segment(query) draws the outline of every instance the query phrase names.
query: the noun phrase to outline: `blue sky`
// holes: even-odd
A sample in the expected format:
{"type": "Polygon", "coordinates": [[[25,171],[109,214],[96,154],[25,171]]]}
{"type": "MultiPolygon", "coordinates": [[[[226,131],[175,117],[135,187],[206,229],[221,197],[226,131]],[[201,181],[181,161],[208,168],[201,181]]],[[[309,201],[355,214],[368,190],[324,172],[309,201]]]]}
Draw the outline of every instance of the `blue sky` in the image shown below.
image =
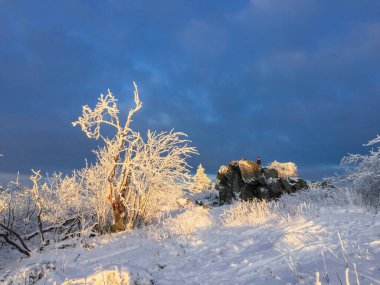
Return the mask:
{"type": "Polygon", "coordinates": [[[335,172],[342,156],[349,152],[367,152],[361,145],[380,132],[380,1],[305,1],[285,0],[219,1],[117,1],[0,1],[0,154],[0,173],[11,173],[18,171],[27,174],[31,168],[49,172],[83,167],[85,158],[93,160],[92,150],[99,143],[90,140],[78,129],[70,125],[81,113],[81,106],[85,104],[94,105],[100,93],[105,93],[109,87],[126,112],[131,104],[133,80],[139,85],[141,99],[144,103],[143,109],[135,117],[134,126],[137,131],[174,129],[187,133],[201,154],[190,161],[194,167],[201,162],[209,173],[216,173],[220,165],[242,157],[254,159],[259,154],[265,164],[274,160],[295,162],[299,167],[301,175],[309,179],[318,178],[335,172]]]}

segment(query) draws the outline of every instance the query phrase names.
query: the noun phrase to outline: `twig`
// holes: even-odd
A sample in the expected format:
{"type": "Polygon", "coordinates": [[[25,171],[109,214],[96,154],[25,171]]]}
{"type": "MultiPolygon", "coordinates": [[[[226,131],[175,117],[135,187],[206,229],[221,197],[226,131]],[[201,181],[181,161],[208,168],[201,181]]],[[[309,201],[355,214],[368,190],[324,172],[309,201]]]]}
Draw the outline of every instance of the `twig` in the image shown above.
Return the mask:
{"type": "Polygon", "coordinates": [[[339,282],[340,280],[340,284],[343,285],[342,280],[340,278],[338,273],[335,274],[337,275],[339,282]]]}
{"type": "Polygon", "coordinates": [[[357,285],[360,285],[360,283],[358,275],[357,268],[355,263],[353,263],[353,264],[355,271],[356,277],[357,285]]]}

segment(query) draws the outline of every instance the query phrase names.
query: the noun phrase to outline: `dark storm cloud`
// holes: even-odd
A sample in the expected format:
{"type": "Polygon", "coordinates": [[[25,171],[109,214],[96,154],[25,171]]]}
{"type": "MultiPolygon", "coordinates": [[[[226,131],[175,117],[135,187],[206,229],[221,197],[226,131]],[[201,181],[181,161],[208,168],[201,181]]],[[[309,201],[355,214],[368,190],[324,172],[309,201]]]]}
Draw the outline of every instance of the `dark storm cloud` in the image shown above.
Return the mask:
{"type": "Polygon", "coordinates": [[[274,160],[293,161],[300,166],[300,172],[311,178],[334,172],[341,157],[348,152],[364,151],[360,145],[379,133],[380,107],[380,5],[377,1],[347,2],[257,0],[247,1],[204,1],[197,3],[174,1],[66,1],[58,3],[9,1],[0,2],[0,153],[5,154],[0,159],[0,172],[28,171],[31,167],[51,171],[81,167],[85,158],[92,158],[90,151],[98,143],[89,141],[77,128],[72,128],[70,123],[78,117],[84,104],[94,105],[98,94],[110,88],[119,99],[123,110],[128,110],[131,101],[132,79],[138,83],[144,107],[134,120],[135,128],[166,130],[173,128],[187,133],[202,154],[191,161],[195,165],[201,161],[209,173],[215,173],[220,165],[242,157],[253,158],[260,154],[266,163],[274,160]]]}

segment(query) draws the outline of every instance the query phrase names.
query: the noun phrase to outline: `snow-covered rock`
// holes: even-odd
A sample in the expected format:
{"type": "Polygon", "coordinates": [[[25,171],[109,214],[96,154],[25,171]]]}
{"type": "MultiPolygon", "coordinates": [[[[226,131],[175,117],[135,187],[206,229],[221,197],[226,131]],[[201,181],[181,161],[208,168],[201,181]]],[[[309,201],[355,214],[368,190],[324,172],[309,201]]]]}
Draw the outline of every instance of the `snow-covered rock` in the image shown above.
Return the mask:
{"type": "Polygon", "coordinates": [[[224,202],[230,203],[232,199],[236,198],[244,200],[249,200],[253,198],[264,199],[274,199],[279,197],[285,193],[289,194],[301,189],[308,188],[307,182],[297,177],[287,177],[289,178],[279,177],[277,169],[263,168],[261,167],[253,161],[243,159],[239,161],[233,161],[227,166],[221,166],[217,176],[217,180],[216,189],[218,190],[221,204],[226,203],[224,202]]]}

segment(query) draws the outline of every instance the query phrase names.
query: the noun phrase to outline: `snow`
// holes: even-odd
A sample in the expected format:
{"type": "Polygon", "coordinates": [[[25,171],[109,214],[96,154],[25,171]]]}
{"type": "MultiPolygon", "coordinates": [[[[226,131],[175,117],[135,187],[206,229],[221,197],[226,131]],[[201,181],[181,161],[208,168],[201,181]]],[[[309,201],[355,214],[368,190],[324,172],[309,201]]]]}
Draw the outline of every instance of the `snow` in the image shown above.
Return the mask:
{"type": "MultiPolygon", "coordinates": [[[[11,261],[1,256],[0,261],[0,280],[8,282],[13,279],[16,284],[24,284],[26,280],[34,280],[38,284],[103,284],[105,276],[118,281],[112,284],[122,284],[120,280],[132,279],[138,284],[314,284],[317,271],[323,284],[340,284],[339,278],[344,284],[346,264],[349,269],[349,278],[352,284],[356,284],[355,265],[360,284],[380,284],[380,222],[379,215],[358,206],[321,205],[317,207],[307,206],[308,211],[289,212],[284,217],[278,208],[264,223],[233,225],[223,222],[223,214],[235,206],[209,207],[195,207],[184,209],[177,219],[183,223],[185,216],[195,224],[193,230],[181,236],[181,230],[159,237],[148,233],[160,229],[160,225],[134,231],[92,238],[85,247],[78,246],[58,249],[58,245],[51,249],[33,253],[30,258],[21,258],[11,261]]],[[[289,199],[295,206],[298,199],[289,199]]]]}
{"type": "Polygon", "coordinates": [[[229,168],[227,166],[223,165],[219,168],[218,173],[225,174],[229,171],[229,168]]]}

